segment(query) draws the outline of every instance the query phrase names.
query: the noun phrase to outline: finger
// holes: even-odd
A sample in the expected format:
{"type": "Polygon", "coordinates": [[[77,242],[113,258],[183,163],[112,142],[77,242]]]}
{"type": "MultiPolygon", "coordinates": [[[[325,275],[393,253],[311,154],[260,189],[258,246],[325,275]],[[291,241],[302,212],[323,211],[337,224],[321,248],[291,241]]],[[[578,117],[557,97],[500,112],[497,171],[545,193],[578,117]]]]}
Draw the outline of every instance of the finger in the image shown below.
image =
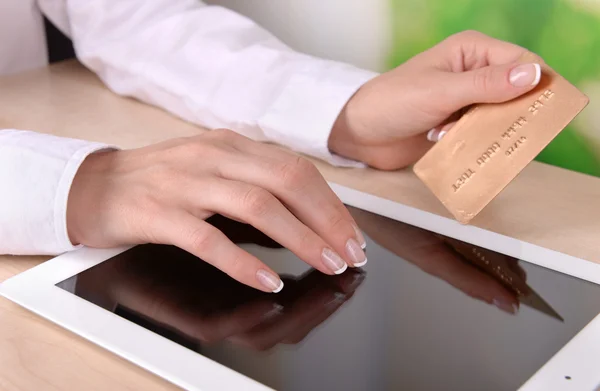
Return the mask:
{"type": "Polygon", "coordinates": [[[226,213],[236,219],[252,225],[274,240],[291,251],[301,259],[315,268],[327,274],[341,274],[346,270],[347,264],[319,235],[300,221],[273,195],[265,189],[245,183],[224,179],[204,181],[198,185],[204,189],[203,196],[200,200],[196,196],[201,192],[191,186],[189,193],[184,194],[189,207],[192,208],[201,200],[202,209],[206,209],[219,213],[226,213]]]}
{"type": "Polygon", "coordinates": [[[275,272],[258,259],[240,248],[233,243],[220,231],[211,225],[190,214],[179,211],[172,211],[162,216],[158,216],[154,219],[150,230],[157,243],[175,245],[216,267],[238,281],[247,285],[266,292],[279,292],[283,287],[283,282],[275,272]]]}
{"type": "Polygon", "coordinates": [[[251,145],[242,147],[261,152],[261,159],[255,155],[249,155],[246,161],[229,161],[219,167],[223,177],[233,180],[250,183],[267,190],[281,200],[290,211],[324,240],[338,254],[345,260],[348,265],[359,267],[364,265],[367,260],[363,250],[364,244],[364,239],[352,218],[343,204],[328,185],[315,166],[306,159],[290,153],[279,150],[274,153],[272,148],[267,148],[252,142],[251,145]]]}
{"type": "MultiPolygon", "coordinates": [[[[309,161],[276,145],[268,145],[263,143],[255,142],[248,138],[229,131],[225,133],[229,139],[228,141],[241,152],[263,160],[270,174],[275,174],[275,178],[281,177],[284,184],[290,184],[294,187],[302,187],[302,183],[298,183],[297,178],[299,176],[304,178],[314,176],[316,180],[317,185],[321,187],[316,193],[322,197],[315,200],[315,202],[323,204],[321,206],[333,205],[347,219],[351,222],[351,230],[355,239],[364,250],[366,245],[365,238],[352,217],[341,201],[328,185],[314,165],[309,161]],[[302,174],[296,175],[298,172],[304,173],[304,177],[302,174]]],[[[238,164],[247,163],[239,159],[238,164]]]]}
{"type": "Polygon", "coordinates": [[[528,52],[527,49],[515,44],[497,39],[484,34],[478,33],[480,34],[473,34],[473,39],[467,44],[472,46],[465,48],[467,51],[471,49],[475,56],[485,58],[487,65],[497,65],[509,63],[517,60],[526,53],[528,52]]]}
{"type": "Polygon", "coordinates": [[[442,138],[458,121],[458,120],[472,108],[472,106],[468,106],[460,109],[455,112],[444,121],[434,128],[429,131],[426,136],[430,142],[436,142],[442,139],[442,138]]]}
{"type": "Polygon", "coordinates": [[[249,243],[256,244],[262,247],[275,248],[281,248],[282,246],[271,238],[255,228],[244,222],[236,221],[225,213],[217,214],[206,221],[218,229],[227,234],[228,238],[238,245],[249,243]]]}
{"type": "MultiPolygon", "coordinates": [[[[366,241],[362,232],[345,206],[336,194],[331,189],[316,167],[309,161],[296,155],[278,148],[266,148],[267,146],[261,143],[254,143],[253,148],[262,156],[267,156],[273,160],[267,163],[273,164],[277,167],[285,166],[291,163],[306,166],[306,173],[309,178],[312,174],[316,179],[314,189],[304,196],[307,201],[313,200],[314,204],[322,208],[321,212],[325,213],[321,216],[321,221],[329,222],[328,226],[324,225],[322,230],[329,233],[337,231],[335,223],[339,221],[340,226],[345,229],[345,234],[339,233],[339,237],[352,239],[353,245],[357,243],[363,251],[366,247],[366,241]]],[[[358,255],[349,256],[351,267],[363,267],[367,262],[364,252],[358,251],[358,255]]],[[[303,196],[302,192],[291,191],[290,198],[298,194],[303,196]]],[[[298,199],[297,204],[303,207],[303,199],[298,199]]],[[[346,254],[348,254],[348,246],[351,244],[346,240],[346,254]]],[[[293,208],[295,205],[287,205],[293,208]]],[[[319,222],[314,223],[320,226],[319,222]]],[[[302,172],[302,167],[298,170],[302,172]]],[[[310,212],[309,216],[314,215],[310,212]]]]}
{"type": "Polygon", "coordinates": [[[456,120],[455,122],[451,122],[444,125],[443,126],[434,128],[429,131],[426,136],[429,141],[434,143],[440,141],[456,123],[456,120]]]}
{"type": "MultiPolygon", "coordinates": [[[[485,66],[505,64],[517,61],[522,56],[529,50],[515,44],[497,39],[476,31],[465,31],[453,35],[446,39],[443,43],[439,45],[441,50],[446,52],[446,58],[459,59],[461,62],[459,71],[470,70],[485,66]],[[457,54],[453,56],[450,54],[457,54]]],[[[542,59],[538,56],[540,63],[542,63],[542,59]]]]}
{"type": "Polygon", "coordinates": [[[446,85],[451,96],[454,110],[476,103],[496,103],[511,100],[533,89],[540,81],[542,74],[540,65],[536,63],[518,64],[509,64],[489,66],[462,73],[445,74],[449,81],[446,85]]]}

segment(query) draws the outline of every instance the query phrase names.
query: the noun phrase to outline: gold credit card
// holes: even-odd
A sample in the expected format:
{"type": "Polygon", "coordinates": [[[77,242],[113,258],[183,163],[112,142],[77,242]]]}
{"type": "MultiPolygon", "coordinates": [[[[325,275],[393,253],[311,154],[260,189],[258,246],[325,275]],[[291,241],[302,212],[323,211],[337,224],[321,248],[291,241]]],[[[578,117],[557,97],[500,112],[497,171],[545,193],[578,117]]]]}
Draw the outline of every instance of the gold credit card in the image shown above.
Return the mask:
{"type": "MultiPolygon", "coordinates": [[[[470,109],[442,139],[427,152],[414,166],[414,172],[440,200],[459,222],[467,224],[513,180],[577,115],[589,102],[589,98],[545,64],[541,64],[542,76],[537,88],[513,101],[497,104],[479,104],[470,109]]],[[[531,54],[522,57],[521,62],[539,62],[539,58],[531,54]]]]}

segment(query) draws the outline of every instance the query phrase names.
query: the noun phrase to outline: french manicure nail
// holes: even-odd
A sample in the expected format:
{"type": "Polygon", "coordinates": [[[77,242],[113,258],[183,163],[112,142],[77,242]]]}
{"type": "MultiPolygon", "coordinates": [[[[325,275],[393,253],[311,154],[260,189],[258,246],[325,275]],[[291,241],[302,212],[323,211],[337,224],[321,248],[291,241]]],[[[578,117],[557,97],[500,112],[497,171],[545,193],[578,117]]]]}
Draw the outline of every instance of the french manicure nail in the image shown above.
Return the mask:
{"type": "Polygon", "coordinates": [[[512,85],[519,88],[529,86],[534,86],[538,84],[541,78],[541,68],[539,64],[534,63],[530,64],[525,64],[517,66],[511,70],[509,76],[509,80],[512,85]]]}
{"type": "Polygon", "coordinates": [[[367,247],[366,241],[362,232],[357,225],[353,224],[354,232],[355,230],[356,239],[360,245],[363,250],[367,247]]]}
{"type": "Polygon", "coordinates": [[[367,263],[367,259],[365,254],[363,250],[359,244],[355,239],[348,239],[346,246],[346,251],[348,256],[352,262],[355,267],[362,267],[367,263]]]}
{"type": "Polygon", "coordinates": [[[283,289],[284,285],[283,281],[277,276],[272,273],[262,269],[257,271],[256,276],[259,282],[267,289],[274,293],[278,293],[283,289]]]}
{"type": "Polygon", "coordinates": [[[342,274],[347,269],[347,265],[341,257],[335,252],[329,248],[325,248],[322,252],[322,258],[324,265],[337,275],[342,274]]]}
{"type": "Polygon", "coordinates": [[[432,142],[434,142],[438,141],[438,129],[436,128],[432,128],[427,134],[427,139],[432,142]]]}
{"type": "Polygon", "coordinates": [[[493,304],[498,308],[503,311],[513,315],[517,313],[518,311],[518,307],[515,303],[510,303],[502,299],[493,299],[493,304]]]}
{"type": "Polygon", "coordinates": [[[447,130],[440,130],[437,128],[433,128],[435,129],[430,130],[427,135],[427,139],[432,142],[437,142],[441,140],[447,133],[447,130]]]}

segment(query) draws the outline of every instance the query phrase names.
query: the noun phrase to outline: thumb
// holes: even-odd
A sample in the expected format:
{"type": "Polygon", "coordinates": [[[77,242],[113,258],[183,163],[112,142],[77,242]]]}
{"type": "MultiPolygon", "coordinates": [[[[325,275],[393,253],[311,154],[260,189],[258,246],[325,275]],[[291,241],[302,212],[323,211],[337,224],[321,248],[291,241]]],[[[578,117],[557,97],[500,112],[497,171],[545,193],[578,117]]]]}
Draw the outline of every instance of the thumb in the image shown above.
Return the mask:
{"type": "Polygon", "coordinates": [[[490,66],[479,68],[471,71],[455,74],[453,86],[455,93],[455,98],[461,107],[477,103],[495,103],[504,102],[515,98],[533,89],[540,82],[541,76],[541,69],[540,64],[534,63],[529,63],[525,64],[509,64],[490,66]]]}

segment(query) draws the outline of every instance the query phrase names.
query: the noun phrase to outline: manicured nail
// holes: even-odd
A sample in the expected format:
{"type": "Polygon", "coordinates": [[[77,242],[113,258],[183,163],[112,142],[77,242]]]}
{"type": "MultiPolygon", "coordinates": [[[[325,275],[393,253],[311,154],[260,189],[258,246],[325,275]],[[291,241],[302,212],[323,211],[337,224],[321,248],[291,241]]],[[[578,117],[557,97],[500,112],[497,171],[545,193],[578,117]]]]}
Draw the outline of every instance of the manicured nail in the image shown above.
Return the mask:
{"type": "Polygon", "coordinates": [[[346,246],[346,251],[348,256],[352,262],[355,267],[362,267],[367,263],[367,259],[365,254],[363,250],[359,244],[355,239],[348,239],[346,246]]]}
{"type": "Polygon", "coordinates": [[[514,303],[510,303],[502,299],[493,299],[493,304],[498,308],[503,311],[513,315],[517,313],[518,311],[518,306],[514,303]]]}
{"type": "Polygon", "coordinates": [[[447,133],[447,130],[441,130],[437,128],[434,128],[429,131],[427,135],[427,139],[432,142],[437,142],[441,140],[447,133]]]}
{"type": "Polygon", "coordinates": [[[509,76],[509,80],[512,85],[519,88],[529,86],[534,86],[538,84],[540,80],[541,76],[541,69],[540,64],[526,64],[520,65],[512,69],[509,76]]]}
{"type": "Polygon", "coordinates": [[[262,269],[256,272],[257,278],[262,285],[266,288],[274,293],[278,293],[283,289],[284,285],[283,281],[277,276],[272,273],[262,269]]]}
{"type": "Polygon", "coordinates": [[[343,273],[347,269],[347,265],[343,259],[335,252],[329,248],[325,248],[322,252],[322,259],[325,266],[331,270],[334,274],[338,275],[343,273]]]}
{"type": "Polygon", "coordinates": [[[427,134],[427,139],[432,142],[436,142],[438,140],[438,136],[439,130],[436,128],[432,128],[427,134]]]}
{"type": "Polygon", "coordinates": [[[366,241],[362,232],[358,227],[357,225],[353,224],[354,232],[355,230],[356,239],[360,245],[363,250],[367,247],[366,241]]]}

